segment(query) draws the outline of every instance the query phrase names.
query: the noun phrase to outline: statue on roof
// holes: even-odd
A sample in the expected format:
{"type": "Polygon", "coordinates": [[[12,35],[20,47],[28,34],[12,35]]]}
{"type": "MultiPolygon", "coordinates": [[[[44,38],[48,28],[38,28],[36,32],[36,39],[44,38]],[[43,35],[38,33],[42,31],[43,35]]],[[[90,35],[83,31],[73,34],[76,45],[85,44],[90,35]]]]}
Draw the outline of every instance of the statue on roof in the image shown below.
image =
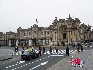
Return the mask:
{"type": "Polygon", "coordinates": [[[72,20],[71,15],[70,17],[70,13],[68,18],[66,19],[71,20],[72,20]]]}

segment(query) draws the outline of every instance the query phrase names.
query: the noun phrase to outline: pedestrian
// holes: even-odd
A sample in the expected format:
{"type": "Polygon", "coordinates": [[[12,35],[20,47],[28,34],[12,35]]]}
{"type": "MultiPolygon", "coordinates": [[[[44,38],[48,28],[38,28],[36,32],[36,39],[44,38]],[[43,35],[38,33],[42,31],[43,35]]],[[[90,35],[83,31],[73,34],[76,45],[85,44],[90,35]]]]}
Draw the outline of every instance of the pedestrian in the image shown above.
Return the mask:
{"type": "Polygon", "coordinates": [[[79,42],[77,45],[77,50],[79,54],[80,50],[79,52],[80,45],[79,42]]]}
{"type": "Polygon", "coordinates": [[[45,47],[43,47],[43,53],[45,53],[45,47]]]}
{"type": "Polygon", "coordinates": [[[75,47],[75,44],[73,44],[73,47],[75,47]]]}
{"type": "Polygon", "coordinates": [[[28,47],[27,48],[28,50],[28,47]]]}
{"type": "Polygon", "coordinates": [[[39,54],[41,57],[41,47],[39,45],[39,54]]]}
{"type": "Polygon", "coordinates": [[[81,51],[83,51],[83,43],[81,46],[81,51]]]}
{"type": "Polygon", "coordinates": [[[56,53],[58,53],[58,48],[55,47],[56,53]]]}
{"type": "Polygon", "coordinates": [[[67,45],[66,52],[66,56],[69,56],[69,49],[67,45]]]}
{"type": "Polygon", "coordinates": [[[52,52],[52,47],[50,45],[50,55],[52,52]]]}

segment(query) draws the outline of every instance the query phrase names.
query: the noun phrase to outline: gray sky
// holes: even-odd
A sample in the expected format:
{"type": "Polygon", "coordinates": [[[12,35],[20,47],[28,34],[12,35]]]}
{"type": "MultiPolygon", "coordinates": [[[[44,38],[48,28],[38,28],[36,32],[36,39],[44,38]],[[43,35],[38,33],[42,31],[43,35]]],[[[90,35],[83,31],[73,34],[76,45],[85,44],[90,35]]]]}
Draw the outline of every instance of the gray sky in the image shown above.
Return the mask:
{"type": "Polygon", "coordinates": [[[50,25],[51,23],[52,25],[52,23],[56,16],[57,17],[59,18],[57,19],[63,19],[68,17],[68,14],[71,14],[71,17],[74,18],[76,17],[80,19],[82,23],[89,24],[93,26],[93,0],[0,0],[0,32],[6,32],[12,30],[10,31],[15,31],[16,33],[16,29],[20,26],[23,28],[29,28],[34,24],[36,24],[35,20],[37,19],[39,23],[38,24],[39,26],[43,26],[46,27],[50,25]]]}

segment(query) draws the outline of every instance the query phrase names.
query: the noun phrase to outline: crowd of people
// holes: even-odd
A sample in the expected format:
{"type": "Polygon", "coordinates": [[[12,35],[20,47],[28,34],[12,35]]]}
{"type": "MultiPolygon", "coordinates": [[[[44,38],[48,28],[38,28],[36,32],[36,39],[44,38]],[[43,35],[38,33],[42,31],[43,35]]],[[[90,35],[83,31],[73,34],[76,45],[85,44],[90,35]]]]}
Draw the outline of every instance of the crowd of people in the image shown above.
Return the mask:
{"type": "MultiPolygon", "coordinates": [[[[73,44],[72,47],[76,47],[79,54],[80,50],[83,51],[83,45],[85,44],[81,43],[77,43],[77,45],[73,44]]],[[[39,54],[41,57],[41,52],[42,50],[44,54],[45,52],[45,47],[38,46],[39,54]]],[[[66,56],[69,56],[69,46],[67,44],[66,51],[66,56]]],[[[52,49],[51,45],[49,48],[50,54],[52,54],[53,47],[52,49]]],[[[15,47],[15,52],[19,51],[18,50],[18,47],[15,47]]],[[[58,49],[59,48],[55,47],[56,53],[58,53],[58,49]]],[[[22,47],[22,55],[24,52],[24,47],[22,47]]],[[[33,47],[29,49],[27,46],[27,49],[31,50],[35,49],[33,47]]]]}

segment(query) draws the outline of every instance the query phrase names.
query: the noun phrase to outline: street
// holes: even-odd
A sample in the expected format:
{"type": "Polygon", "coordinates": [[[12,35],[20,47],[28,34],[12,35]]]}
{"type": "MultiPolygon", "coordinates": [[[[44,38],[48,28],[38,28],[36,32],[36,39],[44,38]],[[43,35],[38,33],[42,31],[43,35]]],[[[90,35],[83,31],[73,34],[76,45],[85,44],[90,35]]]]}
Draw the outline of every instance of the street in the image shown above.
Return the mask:
{"type": "MultiPolygon", "coordinates": [[[[46,52],[43,54],[42,52],[42,54],[39,58],[33,59],[29,61],[27,61],[21,60],[21,59],[20,55],[16,55],[15,58],[9,60],[1,61],[0,62],[0,70],[45,70],[53,65],[59,61],[66,57],[65,54],[65,48],[67,47],[62,48],[61,46],[60,48],[57,49],[59,49],[57,54],[56,52],[55,54],[55,50],[54,47],[51,55],[49,52],[49,48],[46,48],[46,52]]],[[[70,52],[69,50],[70,54],[73,53],[74,53],[78,50],[74,47],[70,47],[70,52]]],[[[84,51],[91,49],[93,49],[92,47],[84,47],[84,51]]],[[[36,48],[35,48],[35,49],[39,50],[36,48]]]]}

